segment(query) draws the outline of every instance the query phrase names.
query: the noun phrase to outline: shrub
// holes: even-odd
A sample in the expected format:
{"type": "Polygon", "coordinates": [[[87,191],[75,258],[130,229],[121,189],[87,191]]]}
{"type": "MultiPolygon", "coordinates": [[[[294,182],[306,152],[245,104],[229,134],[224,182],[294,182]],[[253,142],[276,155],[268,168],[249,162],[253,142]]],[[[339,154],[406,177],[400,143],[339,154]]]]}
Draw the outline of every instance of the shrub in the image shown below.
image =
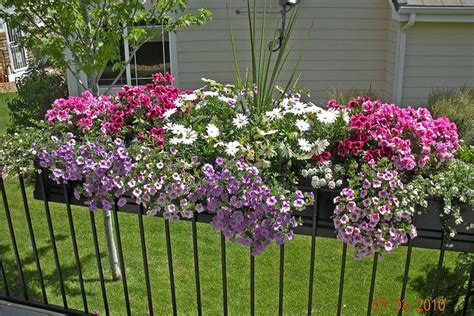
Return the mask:
{"type": "Polygon", "coordinates": [[[469,144],[473,143],[474,139],[474,89],[469,87],[464,87],[457,89],[440,89],[433,91],[429,98],[428,105],[434,116],[446,116],[456,123],[459,133],[465,141],[469,144]]]}
{"type": "Polygon", "coordinates": [[[43,63],[41,64],[33,65],[24,76],[17,80],[17,94],[15,98],[9,100],[8,105],[10,112],[10,126],[8,130],[9,134],[24,129],[22,128],[36,126],[35,122],[43,119],[46,112],[50,107],[55,99],[66,97],[68,93],[66,82],[62,74],[52,71],[43,63]]]}
{"type": "Polygon", "coordinates": [[[372,100],[380,99],[379,98],[376,92],[370,87],[367,89],[363,89],[353,88],[348,90],[344,90],[339,88],[334,88],[330,91],[328,91],[329,99],[335,99],[338,104],[346,104],[353,99],[355,99],[359,97],[368,96],[372,100]]]}

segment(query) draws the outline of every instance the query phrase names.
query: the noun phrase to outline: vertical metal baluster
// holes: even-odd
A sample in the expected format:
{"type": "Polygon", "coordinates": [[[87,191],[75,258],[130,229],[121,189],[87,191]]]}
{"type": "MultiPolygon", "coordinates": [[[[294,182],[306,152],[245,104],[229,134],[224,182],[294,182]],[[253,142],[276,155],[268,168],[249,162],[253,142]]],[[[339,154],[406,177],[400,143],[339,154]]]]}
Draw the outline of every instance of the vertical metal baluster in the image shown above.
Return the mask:
{"type": "Polygon", "coordinates": [[[5,294],[8,298],[10,295],[10,293],[8,284],[5,271],[1,260],[0,263],[0,271],[2,278],[4,286],[5,292],[5,294]]]}
{"type": "Polygon", "coordinates": [[[145,278],[146,290],[147,290],[148,308],[149,315],[153,315],[153,303],[151,287],[149,275],[148,264],[147,254],[146,247],[146,242],[144,229],[143,218],[144,209],[142,204],[140,204],[138,214],[138,219],[140,235],[140,238],[142,250],[143,266],[145,278]]]}
{"type": "Polygon", "coordinates": [[[101,287],[101,291],[103,300],[104,308],[107,316],[108,314],[109,316],[109,309],[107,296],[104,278],[101,259],[100,251],[98,241],[96,225],[95,219],[95,215],[94,211],[89,211],[91,227],[92,229],[93,240],[94,246],[97,262],[99,277],[101,287]]]}
{"type": "Polygon", "coordinates": [[[47,221],[50,239],[51,245],[53,252],[55,264],[59,280],[60,291],[62,296],[63,304],[64,308],[68,308],[64,285],[64,281],[62,276],[61,267],[59,260],[58,252],[55,238],[51,216],[46,189],[45,179],[47,179],[47,174],[43,168],[40,178],[40,183],[41,189],[47,221]]]}
{"type": "Polygon", "coordinates": [[[173,267],[172,259],[171,238],[170,233],[169,220],[165,219],[165,229],[166,241],[167,251],[168,265],[170,281],[171,300],[172,302],[173,315],[177,315],[176,295],[175,290],[175,285],[173,267]]]}
{"type": "Polygon", "coordinates": [[[279,274],[280,272],[279,279],[279,302],[278,315],[281,316],[283,315],[283,309],[284,289],[284,244],[283,244],[281,245],[280,246],[280,269],[279,274]]]}
{"type": "Polygon", "coordinates": [[[315,258],[315,245],[317,228],[317,215],[319,204],[319,197],[316,192],[315,197],[316,205],[313,205],[312,223],[311,240],[311,246],[310,267],[309,276],[308,299],[308,307],[307,314],[310,315],[312,314],[312,307],[313,285],[314,278],[315,258]]]}
{"type": "Polygon", "coordinates": [[[221,262],[222,276],[223,296],[223,304],[224,316],[228,315],[228,310],[227,289],[227,279],[226,258],[226,246],[225,237],[221,231],[220,235],[221,239],[221,262]]]}
{"type": "Polygon", "coordinates": [[[338,316],[341,315],[342,310],[343,294],[344,288],[343,290],[344,284],[345,270],[347,254],[347,244],[343,242],[342,254],[341,263],[340,277],[339,290],[338,298],[337,313],[338,316]]]}
{"type": "Polygon", "coordinates": [[[29,234],[33,252],[33,254],[36,266],[37,272],[42,294],[42,299],[44,304],[48,304],[48,301],[44,283],[43,275],[38,253],[31,217],[30,211],[27,199],[26,191],[23,177],[20,174],[19,178],[20,188],[26,217],[29,234]]]}
{"type": "MultiPolygon", "coordinates": [[[[440,253],[438,263],[436,275],[434,285],[432,292],[432,299],[436,299],[438,295],[440,281],[441,279],[442,269],[445,253],[445,244],[446,246],[445,234],[443,230],[441,237],[440,253]]],[[[432,316],[434,312],[434,308],[430,310],[429,315],[432,316]]]]}
{"type": "Polygon", "coordinates": [[[252,316],[255,315],[255,258],[251,253],[251,248],[250,251],[250,313],[252,316]]]}
{"type": "Polygon", "coordinates": [[[28,295],[27,288],[20,257],[17,244],[16,238],[12,221],[9,207],[6,194],[6,190],[4,184],[3,179],[0,175],[0,188],[4,206],[5,212],[6,217],[9,231],[16,262],[16,265],[18,270],[23,292],[23,296],[25,300],[28,300],[28,295]]]}
{"type": "Polygon", "coordinates": [[[119,257],[120,268],[122,273],[122,283],[124,294],[125,303],[127,314],[127,315],[131,315],[130,299],[129,298],[128,288],[126,276],[126,270],[123,255],[122,243],[121,239],[119,223],[118,214],[119,209],[118,208],[117,201],[115,201],[114,204],[114,212],[112,212],[114,217],[115,230],[116,234],[119,257]]]}
{"type": "Polygon", "coordinates": [[[470,276],[468,282],[468,286],[467,286],[465,298],[464,297],[463,311],[462,315],[467,315],[467,310],[469,305],[469,301],[472,293],[471,294],[472,288],[472,284],[474,281],[474,263],[471,263],[471,267],[470,276]]]}
{"type": "Polygon", "coordinates": [[[68,186],[64,183],[63,188],[66,205],[68,219],[71,237],[76,266],[77,271],[79,279],[80,288],[81,292],[84,311],[88,314],[88,307],[83,278],[81,265],[79,255],[78,248],[75,231],[73,218],[71,209],[69,193],[68,186]]]}
{"type": "Polygon", "coordinates": [[[198,316],[202,316],[201,290],[200,283],[200,275],[199,266],[198,247],[197,229],[196,220],[196,216],[194,213],[192,220],[192,228],[193,250],[194,265],[195,275],[196,297],[198,316]]]}
{"type": "Polygon", "coordinates": [[[378,253],[377,251],[374,255],[373,267],[372,272],[370,289],[369,296],[367,312],[367,315],[369,316],[371,315],[373,298],[375,289],[375,284],[377,268],[378,260],[378,253]]]}
{"type": "Polygon", "coordinates": [[[411,260],[412,251],[413,245],[413,240],[410,238],[409,240],[406,259],[405,265],[404,274],[402,282],[402,288],[400,298],[400,308],[398,312],[398,315],[402,316],[403,312],[403,302],[405,298],[406,292],[407,283],[408,279],[411,260]]]}

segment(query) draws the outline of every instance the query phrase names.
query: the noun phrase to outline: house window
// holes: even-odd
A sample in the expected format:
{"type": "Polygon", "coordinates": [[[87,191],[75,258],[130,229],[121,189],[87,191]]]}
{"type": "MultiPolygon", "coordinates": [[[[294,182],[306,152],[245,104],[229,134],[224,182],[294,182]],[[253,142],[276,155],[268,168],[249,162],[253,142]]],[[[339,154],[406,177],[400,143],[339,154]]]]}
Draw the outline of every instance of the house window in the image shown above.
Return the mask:
{"type": "MultiPolygon", "coordinates": [[[[152,39],[145,43],[137,50],[136,54],[132,57],[131,61],[116,83],[119,86],[126,84],[140,85],[149,83],[152,78],[152,74],[162,72],[160,73],[171,72],[170,36],[169,36],[168,32],[163,32],[161,38],[152,39]]],[[[99,80],[99,86],[107,86],[111,85],[119,73],[117,70],[113,70],[112,64],[110,61],[99,80]]],[[[126,51],[128,51],[131,55],[133,48],[131,47],[127,47],[128,43],[127,41],[121,40],[120,45],[120,54],[122,62],[127,60],[126,51]]]]}
{"type": "Polygon", "coordinates": [[[19,46],[19,41],[22,35],[20,30],[15,28],[11,28],[7,26],[8,33],[9,53],[10,54],[12,70],[15,71],[23,70],[27,68],[27,54],[26,49],[19,46]]]}

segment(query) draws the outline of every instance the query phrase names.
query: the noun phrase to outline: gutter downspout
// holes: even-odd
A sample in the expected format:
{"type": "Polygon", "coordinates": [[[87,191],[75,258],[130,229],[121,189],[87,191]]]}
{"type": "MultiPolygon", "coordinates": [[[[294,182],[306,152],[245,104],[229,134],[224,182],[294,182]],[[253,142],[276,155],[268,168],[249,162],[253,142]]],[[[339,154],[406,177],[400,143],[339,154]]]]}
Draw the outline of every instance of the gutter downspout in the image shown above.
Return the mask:
{"type": "Polygon", "coordinates": [[[396,99],[395,97],[396,104],[401,105],[403,89],[403,85],[405,65],[406,45],[406,41],[407,31],[415,24],[416,18],[416,13],[411,13],[408,21],[401,29],[399,46],[398,61],[397,77],[396,88],[396,99]]]}

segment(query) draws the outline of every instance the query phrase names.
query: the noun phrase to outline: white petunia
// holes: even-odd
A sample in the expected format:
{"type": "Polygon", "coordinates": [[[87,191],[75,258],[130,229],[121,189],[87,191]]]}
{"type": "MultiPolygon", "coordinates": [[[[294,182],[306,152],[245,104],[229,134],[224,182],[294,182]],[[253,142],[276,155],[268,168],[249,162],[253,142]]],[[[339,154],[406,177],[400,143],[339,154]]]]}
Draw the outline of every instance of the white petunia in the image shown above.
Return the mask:
{"type": "Polygon", "coordinates": [[[238,141],[235,141],[228,143],[225,145],[226,149],[225,150],[226,154],[230,155],[231,156],[236,156],[234,155],[238,152],[241,145],[240,144],[238,141]]]}
{"type": "Polygon", "coordinates": [[[338,116],[338,112],[336,110],[332,109],[327,109],[329,110],[323,110],[316,114],[317,118],[321,123],[330,124],[334,123],[336,120],[338,116]]]}
{"type": "Polygon", "coordinates": [[[276,108],[271,111],[267,111],[265,114],[265,116],[268,118],[266,119],[272,120],[282,118],[283,116],[280,108],[276,108]]]}
{"type": "Polygon", "coordinates": [[[239,129],[243,127],[249,123],[247,116],[244,115],[239,113],[236,116],[232,121],[235,127],[239,129]]]}
{"type": "Polygon", "coordinates": [[[315,155],[319,155],[323,153],[329,144],[329,142],[325,139],[322,140],[318,138],[313,144],[312,146],[312,150],[315,155]]]}
{"type": "Polygon", "coordinates": [[[210,123],[211,124],[208,124],[206,128],[207,132],[207,136],[210,138],[215,138],[219,136],[220,134],[220,132],[218,128],[214,124],[210,123]]]}
{"type": "Polygon", "coordinates": [[[309,130],[310,129],[310,125],[308,121],[306,120],[298,119],[296,122],[296,127],[297,127],[299,131],[304,132],[309,130]]]}
{"type": "Polygon", "coordinates": [[[305,139],[304,138],[300,138],[299,140],[298,138],[298,144],[300,147],[301,151],[306,152],[307,152],[311,151],[313,146],[305,139]]]}

